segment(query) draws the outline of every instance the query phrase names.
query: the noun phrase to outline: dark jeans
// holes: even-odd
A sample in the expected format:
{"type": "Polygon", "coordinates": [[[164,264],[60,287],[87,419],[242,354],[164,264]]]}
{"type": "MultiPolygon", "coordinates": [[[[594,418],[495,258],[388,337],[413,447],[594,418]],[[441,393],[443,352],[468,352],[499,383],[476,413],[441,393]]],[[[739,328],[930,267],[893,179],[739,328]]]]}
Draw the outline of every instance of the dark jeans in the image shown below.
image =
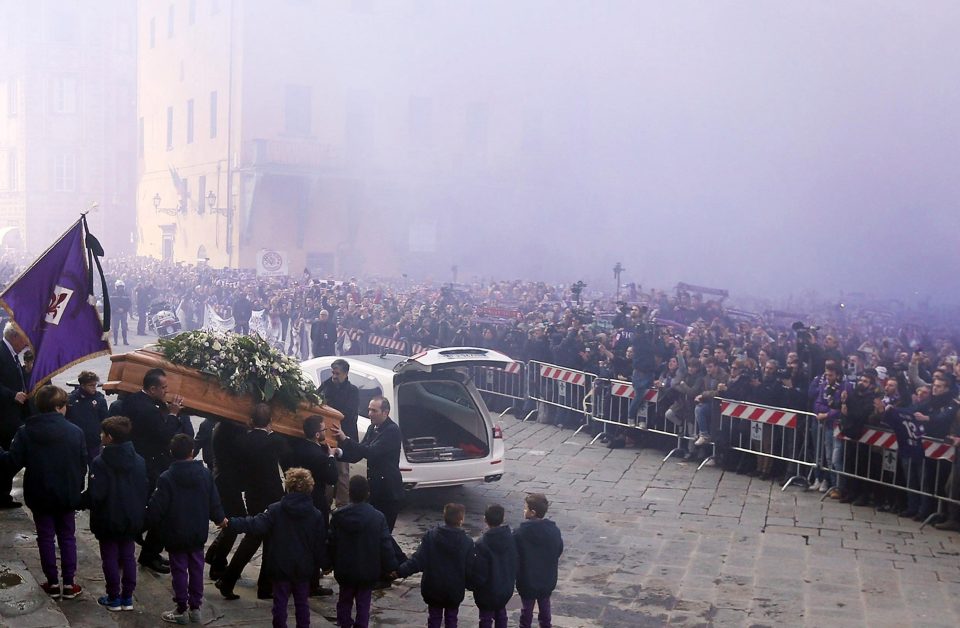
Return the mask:
{"type": "Polygon", "coordinates": [[[369,621],[372,594],[373,590],[341,585],[336,609],[337,615],[337,625],[341,628],[367,628],[369,621]],[[356,618],[351,617],[355,600],[356,606],[356,618]]]}
{"type": "Polygon", "coordinates": [[[503,607],[497,610],[480,610],[479,615],[479,628],[489,628],[493,627],[498,628],[507,628],[508,624],[508,619],[506,609],[507,608],[503,607]]]}
{"type": "Polygon", "coordinates": [[[552,628],[551,601],[550,596],[537,599],[521,599],[522,606],[519,623],[519,628],[531,628],[533,615],[534,605],[538,606],[538,621],[540,628],[552,628]]]}
{"type": "Polygon", "coordinates": [[[457,628],[458,624],[458,615],[459,607],[453,607],[445,608],[432,605],[428,607],[428,619],[427,628],[440,628],[442,624],[444,628],[457,628]]]}
{"type": "Polygon", "coordinates": [[[193,609],[199,609],[202,603],[204,582],[203,577],[203,547],[192,550],[184,551],[168,551],[171,571],[173,592],[178,612],[182,612],[188,608],[193,609]]]}
{"type": "Polygon", "coordinates": [[[122,337],[124,344],[128,344],[128,315],[125,313],[113,316],[113,335],[114,345],[118,344],[118,336],[122,337]]]}
{"type": "Polygon", "coordinates": [[[74,578],[77,566],[77,550],[75,534],[75,511],[53,514],[44,514],[34,513],[41,567],[48,583],[55,584],[59,583],[56,555],[56,548],[59,544],[63,584],[68,585],[74,584],[74,578]]]}
{"type": "Polygon", "coordinates": [[[278,581],[273,583],[272,591],[273,597],[272,615],[274,628],[287,628],[287,607],[289,598],[292,592],[294,600],[296,624],[296,628],[307,628],[310,624],[309,592],[311,584],[307,581],[296,582],[284,581],[278,581]]]}
{"type": "Polygon", "coordinates": [[[631,400],[628,409],[628,421],[638,417],[640,409],[645,402],[644,399],[645,394],[653,382],[653,377],[652,373],[637,370],[633,370],[631,381],[634,391],[634,396],[631,400]]]}
{"type": "Polygon", "coordinates": [[[135,542],[131,540],[100,540],[99,545],[102,565],[106,586],[106,595],[111,598],[131,598],[137,583],[137,570],[135,556],[135,542]]]}

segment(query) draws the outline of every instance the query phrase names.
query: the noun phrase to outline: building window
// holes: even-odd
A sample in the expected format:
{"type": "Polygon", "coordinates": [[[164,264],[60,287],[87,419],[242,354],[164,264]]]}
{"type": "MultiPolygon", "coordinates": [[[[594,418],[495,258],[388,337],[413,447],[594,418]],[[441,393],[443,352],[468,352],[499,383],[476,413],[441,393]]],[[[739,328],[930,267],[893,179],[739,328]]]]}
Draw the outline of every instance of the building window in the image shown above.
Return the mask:
{"type": "Polygon", "coordinates": [[[166,144],[167,150],[171,150],[173,147],[173,107],[168,107],[167,110],[166,144]]]}
{"type": "Polygon", "coordinates": [[[188,7],[188,22],[190,25],[194,25],[196,21],[196,11],[197,5],[196,0],[189,0],[188,7]]]}
{"type": "Polygon", "coordinates": [[[216,91],[212,91],[210,94],[210,119],[209,123],[210,129],[210,138],[212,139],[217,137],[217,104],[218,96],[216,91]]]}
{"type": "Polygon", "coordinates": [[[311,131],[311,87],[302,85],[286,85],[284,105],[285,133],[289,135],[302,136],[308,136],[311,131]]]}
{"type": "Polygon", "coordinates": [[[167,27],[167,32],[168,38],[173,38],[175,30],[175,7],[172,3],[168,8],[167,27]]]}
{"type": "Polygon", "coordinates": [[[194,100],[190,98],[187,102],[187,112],[186,125],[187,131],[186,140],[187,144],[193,143],[194,135],[194,100]]]}
{"type": "Polygon", "coordinates": [[[17,79],[10,78],[7,83],[7,108],[8,116],[13,117],[18,115],[19,105],[19,84],[17,79]]]}
{"type": "Polygon", "coordinates": [[[61,192],[68,192],[75,191],[76,187],[76,159],[74,155],[70,154],[63,154],[55,157],[54,168],[54,190],[61,192]]]}
{"type": "Polygon", "coordinates": [[[206,209],[206,176],[201,174],[198,178],[198,194],[196,208],[198,214],[203,214],[206,209]]]}
{"type": "Polygon", "coordinates": [[[140,117],[138,121],[138,156],[142,158],[144,155],[144,118],[140,117]]]}
{"type": "Polygon", "coordinates": [[[149,46],[152,50],[155,46],[156,40],[156,19],[151,17],[149,24],[149,46]]]}
{"type": "Polygon", "coordinates": [[[54,77],[52,106],[54,113],[63,114],[71,114],[76,113],[77,103],[77,83],[75,77],[66,76],[54,77]]]}
{"type": "Polygon", "coordinates": [[[18,190],[19,174],[17,155],[16,149],[7,150],[6,177],[5,184],[2,188],[9,191],[14,191],[18,190]]]}

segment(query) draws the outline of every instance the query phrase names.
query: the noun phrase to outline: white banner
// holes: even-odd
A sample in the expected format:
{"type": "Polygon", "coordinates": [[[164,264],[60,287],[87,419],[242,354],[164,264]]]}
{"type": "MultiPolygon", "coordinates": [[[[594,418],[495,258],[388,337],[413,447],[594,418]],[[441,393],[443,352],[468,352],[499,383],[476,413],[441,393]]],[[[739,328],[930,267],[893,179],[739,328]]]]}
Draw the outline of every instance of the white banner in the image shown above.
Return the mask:
{"type": "Polygon", "coordinates": [[[219,316],[214,310],[211,305],[206,304],[204,310],[203,329],[207,331],[222,332],[233,331],[236,325],[233,317],[226,319],[219,316]]]}
{"type": "Polygon", "coordinates": [[[284,276],[288,275],[288,259],[286,251],[281,251],[269,249],[261,249],[257,255],[257,276],[284,276]]]}
{"type": "Polygon", "coordinates": [[[252,312],[249,322],[249,332],[251,335],[256,334],[265,339],[269,339],[268,329],[269,323],[266,310],[257,310],[252,312]]]}

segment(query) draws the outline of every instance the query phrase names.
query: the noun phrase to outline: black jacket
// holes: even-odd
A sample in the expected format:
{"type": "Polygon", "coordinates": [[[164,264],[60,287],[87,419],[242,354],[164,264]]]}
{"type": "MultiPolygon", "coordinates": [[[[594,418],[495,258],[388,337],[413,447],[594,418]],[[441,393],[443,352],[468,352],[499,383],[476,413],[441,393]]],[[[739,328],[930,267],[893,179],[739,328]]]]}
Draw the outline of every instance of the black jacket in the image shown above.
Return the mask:
{"type": "Polygon", "coordinates": [[[855,385],[847,394],[845,412],[841,412],[839,423],[841,434],[849,439],[859,439],[863,432],[868,420],[875,410],[873,402],[875,397],[876,389],[872,388],[865,390],[861,389],[859,385],[855,385]]]}
{"type": "Polygon", "coordinates": [[[148,483],[144,459],[135,451],[131,442],[107,445],[91,464],[87,489],[84,493],[84,506],[90,510],[90,529],[98,540],[120,540],[135,539],[143,529],[148,495],[148,483]]]}
{"type": "Polygon", "coordinates": [[[283,485],[280,475],[279,462],[285,455],[286,444],[281,435],[267,432],[261,429],[252,429],[241,439],[244,458],[244,465],[241,477],[248,513],[252,515],[262,512],[272,503],[280,501],[284,494],[283,485]]]}
{"type": "Polygon", "coordinates": [[[293,467],[300,467],[309,470],[313,477],[315,485],[312,495],[314,505],[324,513],[325,517],[329,515],[329,501],[326,497],[326,490],[328,486],[336,486],[338,479],[338,471],[334,458],[330,456],[329,448],[325,445],[316,443],[305,438],[288,438],[288,446],[287,454],[280,462],[284,471],[293,467]]]}
{"type": "Polygon", "coordinates": [[[164,546],[170,551],[189,551],[204,548],[208,535],[208,522],[220,523],[225,517],[218,493],[211,474],[200,460],[174,461],[159,477],[156,490],[150,498],[146,518],[148,527],[156,531],[164,546]]]}
{"type": "Polygon", "coordinates": [[[25,390],[26,382],[26,376],[18,362],[5,343],[0,342],[0,446],[7,448],[13,437],[29,413],[27,404],[20,404],[15,399],[17,393],[25,390]]]}
{"type": "Polygon", "coordinates": [[[517,590],[522,599],[539,599],[552,593],[557,584],[559,559],[563,551],[563,543],[561,534],[555,523],[548,519],[529,519],[522,522],[514,533],[518,553],[517,590]]]}
{"type": "Polygon", "coordinates": [[[107,416],[108,405],[105,396],[98,391],[92,396],[88,396],[78,387],[68,395],[67,420],[76,425],[83,431],[88,449],[100,445],[100,424],[107,416]]]}
{"type": "Polygon", "coordinates": [[[34,513],[47,514],[56,514],[77,509],[80,505],[87,467],[87,450],[82,430],[67,421],[58,411],[33,416],[16,432],[9,451],[0,454],[7,472],[13,475],[25,467],[23,490],[25,503],[34,513]]]}
{"type": "Polygon", "coordinates": [[[214,427],[211,439],[211,445],[214,463],[214,474],[218,482],[228,482],[236,485],[239,489],[244,472],[246,462],[243,450],[243,442],[248,430],[242,424],[229,420],[222,420],[214,427]]]}
{"type": "Polygon", "coordinates": [[[278,502],[272,504],[263,512],[253,517],[230,518],[228,526],[237,532],[250,533],[265,538],[262,571],[273,581],[305,582],[311,579],[328,565],[326,550],[326,517],[313,504],[311,497],[303,493],[289,493],[278,502]]]}
{"type": "Polygon", "coordinates": [[[343,419],[340,424],[341,429],[346,435],[355,440],[359,440],[357,424],[357,419],[359,407],[359,389],[348,380],[339,385],[333,382],[332,378],[328,378],[320,386],[319,393],[327,405],[343,413],[343,419]]]}
{"type": "Polygon", "coordinates": [[[402,436],[398,425],[388,418],[378,428],[371,425],[366,432],[362,441],[358,443],[352,439],[346,439],[339,444],[343,452],[343,460],[347,462],[357,462],[365,458],[367,462],[367,475],[370,485],[370,502],[375,505],[384,502],[401,500],[403,496],[403,484],[399,466],[399,460],[402,442],[402,436]]]}
{"type": "Polygon", "coordinates": [[[328,551],[334,570],[334,577],[340,585],[362,588],[370,588],[385,575],[395,570],[397,566],[392,537],[383,514],[366,502],[350,504],[335,511],[331,516],[328,540],[328,551]]]}
{"type": "Polygon", "coordinates": [[[461,528],[444,525],[440,525],[426,532],[415,554],[402,564],[397,571],[402,578],[423,571],[421,582],[421,594],[427,605],[447,608],[459,606],[464,598],[468,573],[473,574],[476,569],[476,552],[472,541],[461,528]]]}
{"type": "Polygon", "coordinates": [[[475,603],[480,610],[497,610],[506,606],[513,594],[516,582],[518,563],[518,557],[515,539],[509,526],[502,525],[490,529],[476,542],[477,562],[477,581],[473,589],[475,603]]]}
{"type": "Polygon", "coordinates": [[[154,400],[141,390],[124,398],[122,404],[125,415],[130,419],[132,426],[131,439],[136,450],[145,460],[149,474],[158,475],[170,464],[168,452],[170,441],[179,430],[179,421],[177,417],[167,412],[166,404],[154,400]]]}

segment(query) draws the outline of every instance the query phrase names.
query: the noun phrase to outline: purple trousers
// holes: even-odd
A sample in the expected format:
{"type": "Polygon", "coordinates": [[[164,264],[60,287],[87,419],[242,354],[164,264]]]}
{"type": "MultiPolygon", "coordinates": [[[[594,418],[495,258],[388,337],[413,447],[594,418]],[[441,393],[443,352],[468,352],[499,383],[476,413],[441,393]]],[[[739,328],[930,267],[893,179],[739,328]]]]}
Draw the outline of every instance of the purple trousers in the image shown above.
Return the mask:
{"type": "Polygon", "coordinates": [[[444,628],[457,628],[458,624],[458,615],[459,607],[455,607],[447,608],[435,606],[428,606],[428,628],[440,628],[442,624],[444,628]]]}
{"type": "Polygon", "coordinates": [[[173,600],[177,605],[178,612],[182,612],[188,608],[193,609],[199,609],[202,603],[204,582],[203,576],[204,566],[204,552],[202,547],[196,549],[183,551],[168,551],[172,580],[172,586],[174,595],[173,600]]]}
{"type": "Polygon", "coordinates": [[[299,582],[281,581],[274,581],[272,587],[273,598],[272,617],[272,624],[274,628],[287,628],[287,607],[289,598],[292,592],[294,600],[296,628],[308,628],[310,624],[310,611],[309,604],[310,582],[306,581],[299,582]]]}
{"type": "Polygon", "coordinates": [[[540,628],[552,628],[551,602],[550,595],[537,599],[525,599],[521,598],[522,606],[519,623],[519,628],[531,628],[533,615],[534,605],[536,604],[538,608],[538,621],[540,628]]]}
{"type": "Polygon", "coordinates": [[[372,593],[372,589],[367,589],[341,585],[339,589],[339,595],[336,609],[337,613],[337,625],[341,628],[368,628],[372,593]],[[356,620],[352,616],[354,602],[356,602],[356,620]]]}
{"type": "Polygon", "coordinates": [[[503,607],[497,610],[479,610],[479,628],[507,628],[508,624],[507,608],[503,607]]]}
{"type": "Polygon", "coordinates": [[[69,511],[56,514],[44,514],[34,513],[34,518],[37,534],[37,542],[42,570],[50,585],[59,583],[56,555],[56,548],[59,544],[63,583],[69,585],[73,584],[77,566],[77,550],[75,534],[75,511],[69,511]]]}
{"type": "Polygon", "coordinates": [[[100,540],[99,545],[102,565],[106,586],[106,595],[111,598],[131,598],[137,583],[137,570],[134,540],[100,540]]]}

